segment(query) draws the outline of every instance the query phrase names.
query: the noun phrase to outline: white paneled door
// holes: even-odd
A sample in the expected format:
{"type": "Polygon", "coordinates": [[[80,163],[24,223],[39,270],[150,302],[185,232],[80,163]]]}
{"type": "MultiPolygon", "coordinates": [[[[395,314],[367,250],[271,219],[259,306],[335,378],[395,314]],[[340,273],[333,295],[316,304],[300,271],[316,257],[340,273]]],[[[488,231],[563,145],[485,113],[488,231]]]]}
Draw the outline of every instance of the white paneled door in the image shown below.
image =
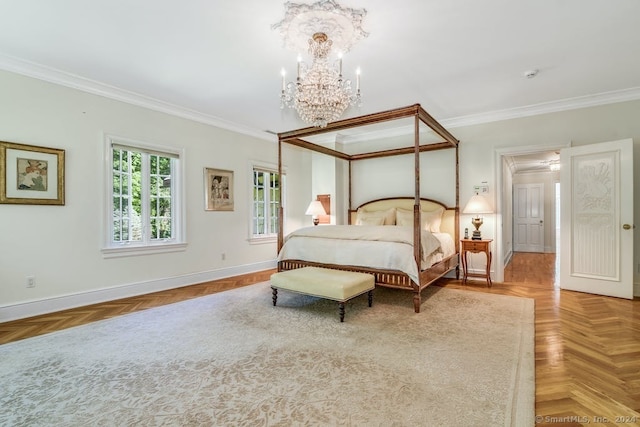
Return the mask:
{"type": "Polygon", "coordinates": [[[565,289],[625,298],[633,299],[633,143],[631,139],[561,149],[561,261],[560,288],[565,289]]]}
{"type": "Polygon", "coordinates": [[[544,252],[544,184],[540,183],[532,184],[517,184],[513,186],[514,190],[514,194],[513,198],[514,202],[513,214],[514,222],[514,250],[517,252],[544,252]]]}

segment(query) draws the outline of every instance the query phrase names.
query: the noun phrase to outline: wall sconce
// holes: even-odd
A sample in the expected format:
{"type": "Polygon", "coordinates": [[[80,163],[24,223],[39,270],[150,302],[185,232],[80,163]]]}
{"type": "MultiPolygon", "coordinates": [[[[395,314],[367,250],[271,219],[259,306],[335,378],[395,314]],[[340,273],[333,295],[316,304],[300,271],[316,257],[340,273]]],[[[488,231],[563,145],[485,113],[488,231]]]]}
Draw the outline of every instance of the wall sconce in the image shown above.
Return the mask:
{"type": "Polygon", "coordinates": [[[469,201],[465,207],[462,213],[469,214],[475,214],[475,217],[471,221],[475,229],[472,236],[472,240],[480,240],[482,239],[480,231],[480,227],[483,223],[483,219],[481,214],[486,214],[493,213],[493,211],[487,200],[483,195],[475,194],[469,201]]]}
{"type": "Polygon", "coordinates": [[[309,205],[305,213],[307,215],[312,215],[313,222],[314,226],[317,226],[319,222],[319,215],[326,215],[326,212],[322,204],[319,200],[313,200],[309,205]]]}

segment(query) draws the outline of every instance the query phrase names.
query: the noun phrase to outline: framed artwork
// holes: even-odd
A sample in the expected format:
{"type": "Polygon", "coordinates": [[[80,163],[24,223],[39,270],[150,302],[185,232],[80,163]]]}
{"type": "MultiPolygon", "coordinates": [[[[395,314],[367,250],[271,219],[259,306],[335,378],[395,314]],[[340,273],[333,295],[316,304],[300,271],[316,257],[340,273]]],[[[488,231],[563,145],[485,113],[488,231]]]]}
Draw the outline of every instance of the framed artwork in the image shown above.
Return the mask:
{"type": "Polygon", "coordinates": [[[234,211],[233,188],[233,171],[209,168],[204,168],[204,175],[205,211],[234,211]]]}
{"type": "Polygon", "coordinates": [[[0,141],[0,203],[5,204],[61,205],[65,205],[64,182],[65,150],[49,148],[0,141]]]}

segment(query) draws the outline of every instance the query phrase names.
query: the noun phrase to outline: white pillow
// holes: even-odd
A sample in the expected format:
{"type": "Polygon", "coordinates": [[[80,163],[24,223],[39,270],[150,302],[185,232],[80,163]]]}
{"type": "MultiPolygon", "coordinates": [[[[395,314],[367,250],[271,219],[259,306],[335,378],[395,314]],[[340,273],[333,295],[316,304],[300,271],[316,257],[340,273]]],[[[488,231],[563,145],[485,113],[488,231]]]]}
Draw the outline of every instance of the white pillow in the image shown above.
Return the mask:
{"type": "Polygon", "coordinates": [[[360,218],[359,223],[356,224],[358,225],[374,225],[378,226],[380,225],[384,225],[384,218],[381,216],[374,216],[370,217],[360,218]]]}
{"type": "Polygon", "coordinates": [[[360,209],[357,211],[356,218],[356,225],[363,225],[361,220],[368,218],[383,218],[383,225],[395,225],[396,209],[391,207],[390,209],[382,211],[367,211],[360,209]]]}
{"type": "MultiPolygon", "coordinates": [[[[421,228],[427,231],[439,233],[444,208],[439,208],[433,211],[421,211],[421,228]]],[[[396,214],[396,224],[400,226],[413,226],[413,210],[403,209],[398,208],[396,214]]]]}
{"type": "Polygon", "coordinates": [[[413,218],[414,218],[412,209],[410,210],[398,208],[396,212],[396,225],[401,226],[413,226],[413,218]]]}
{"type": "Polygon", "coordinates": [[[422,229],[435,233],[440,233],[440,227],[443,215],[445,208],[439,208],[433,211],[421,211],[421,218],[423,226],[422,229]]]}

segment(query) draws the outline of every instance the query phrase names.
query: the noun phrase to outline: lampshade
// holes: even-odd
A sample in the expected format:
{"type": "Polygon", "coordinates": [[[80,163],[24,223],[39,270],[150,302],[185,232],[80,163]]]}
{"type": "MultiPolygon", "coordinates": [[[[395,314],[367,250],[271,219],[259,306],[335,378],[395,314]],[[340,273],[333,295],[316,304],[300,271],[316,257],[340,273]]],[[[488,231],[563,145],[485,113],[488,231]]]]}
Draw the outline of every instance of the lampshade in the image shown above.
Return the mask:
{"type": "Polygon", "coordinates": [[[311,215],[315,216],[320,215],[326,215],[326,212],[321,202],[317,200],[313,200],[309,205],[305,213],[307,215],[311,215]]]}
{"type": "Polygon", "coordinates": [[[465,207],[462,213],[469,214],[483,214],[494,213],[492,208],[485,197],[476,193],[469,201],[465,207]]]}

